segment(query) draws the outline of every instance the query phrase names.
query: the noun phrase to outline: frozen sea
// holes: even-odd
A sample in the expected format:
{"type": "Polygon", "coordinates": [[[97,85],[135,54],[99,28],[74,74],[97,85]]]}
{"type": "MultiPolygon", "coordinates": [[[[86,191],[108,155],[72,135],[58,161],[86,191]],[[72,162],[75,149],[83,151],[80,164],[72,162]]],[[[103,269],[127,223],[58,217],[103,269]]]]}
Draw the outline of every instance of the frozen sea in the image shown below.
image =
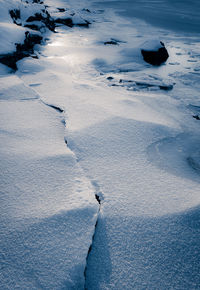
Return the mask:
{"type": "Polygon", "coordinates": [[[136,17],[142,19],[147,22],[153,25],[158,26],[176,31],[183,32],[195,33],[200,34],[200,2],[197,0],[186,1],[174,0],[152,0],[148,1],[142,0],[122,0],[120,1],[114,0],[110,1],[99,1],[99,4],[105,7],[111,7],[120,10],[121,15],[131,18],[136,17]]]}

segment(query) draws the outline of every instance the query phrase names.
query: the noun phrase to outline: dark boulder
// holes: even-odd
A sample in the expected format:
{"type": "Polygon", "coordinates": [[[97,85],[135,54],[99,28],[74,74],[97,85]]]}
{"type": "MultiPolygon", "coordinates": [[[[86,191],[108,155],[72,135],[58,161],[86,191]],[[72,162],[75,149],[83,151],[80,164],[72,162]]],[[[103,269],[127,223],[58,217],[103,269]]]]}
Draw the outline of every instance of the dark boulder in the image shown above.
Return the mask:
{"type": "Polygon", "coordinates": [[[40,27],[38,25],[34,24],[25,24],[24,27],[28,28],[33,30],[40,31],[40,27]]]}
{"type": "Polygon", "coordinates": [[[158,66],[165,62],[168,59],[169,55],[167,50],[163,42],[155,40],[156,41],[150,41],[145,43],[143,48],[141,50],[142,55],[145,61],[150,64],[158,66]]]}
{"type": "Polygon", "coordinates": [[[33,48],[35,44],[41,44],[42,40],[43,39],[41,35],[33,34],[27,31],[25,34],[25,38],[23,46],[22,44],[20,50],[27,51],[33,53],[33,48]]]}
{"type": "Polygon", "coordinates": [[[40,13],[35,13],[35,15],[34,16],[30,16],[26,21],[27,22],[40,21],[44,21],[45,19],[45,17],[40,13]]]}
{"type": "Polygon", "coordinates": [[[73,22],[71,18],[57,18],[55,21],[55,23],[62,24],[72,28],[73,26],[73,22]]]}

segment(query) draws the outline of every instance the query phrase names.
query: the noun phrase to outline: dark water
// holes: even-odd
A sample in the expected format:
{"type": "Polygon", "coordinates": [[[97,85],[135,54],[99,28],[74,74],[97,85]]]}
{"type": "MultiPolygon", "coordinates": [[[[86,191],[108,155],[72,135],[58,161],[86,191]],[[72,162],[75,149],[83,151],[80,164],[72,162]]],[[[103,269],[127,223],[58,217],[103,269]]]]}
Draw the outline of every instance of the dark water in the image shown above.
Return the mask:
{"type": "Polygon", "coordinates": [[[188,33],[200,33],[200,0],[182,0],[184,1],[176,0],[123,0],[103,1],[97,1],[101,6],[108,7],[116,8],[121,10],[121,14],[130,18],[135,17],[145,20],[148,23],[152,24],[152,25],[161,27],[175,31],[180,31],[188,33]]]}

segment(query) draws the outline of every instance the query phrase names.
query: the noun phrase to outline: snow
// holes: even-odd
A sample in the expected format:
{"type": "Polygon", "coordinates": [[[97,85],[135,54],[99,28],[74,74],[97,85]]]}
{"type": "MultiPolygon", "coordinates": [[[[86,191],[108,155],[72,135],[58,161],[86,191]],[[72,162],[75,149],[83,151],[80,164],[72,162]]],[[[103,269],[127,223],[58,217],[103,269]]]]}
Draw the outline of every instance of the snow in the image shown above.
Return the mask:
{"type": "Polygon", "coordinates": [[[62,123],[62,117],[53,109],[47,106],[39,100],[39,95],[25,85],[16,75],[5,75],[0,78],[1,94],[1,127],[0,131],[1,137],[1,260],[1,289],[29,289],[43,288],[60,289],[64,287],[78,289],[84,285],[84,271],[88,249],[90,245],[97,217],[98,208],[93,187],[80,168],[73,153],[67,148],[64,139],[64,127],[62,123]]]}
{"type": "Polygon", "coordinates": [[[1,40],[0,47],[0,55],[2,55],[12,53],[16,51],[16,44],[23,44],[23,43],[25,39],[25,32],[31,30],[25,28],[21,26],[20,25],[24,25],[29,16],[33,15],[36,13],[41,12],[41,10],[46,7],[45,6],[37,4],[27,4],[20,1],[12,1],[14,0],[5,1],[1,0],[0,3],[0,36],[1,40]],[[18,25],[14,24],[11,17],[9,13],[12,10],[19,10],[21,19],[16,21],[19,25],[18,25]]]}
{"type": "Polygon", "coordinates": [[[5,23],[1,23],[0,35],[2,42],[1,40],[0,50],[0,54],[5,54],[14,52],[16,49],[16,43],[23,43],[25,38],[25,29],[21,27],[17,27],[15,24],[5,23]]]}
{"type": "Polygon", "coordinates": [[[16,46],[15,43],[23,43],[23,42],[25,38],[25,29],[14,24],[13,23],[11,18],[9,14],[9,10],[18,8],[19,2],[19,1],[6,1],[1,0],[0,3],[0,36],[1,40],[0,47],[0,54],[5,54],[10,53],[16,50],[16,46]]]}
{"type": "MultiPolygon", "coordinates": [[[[1,138],[2,194],[1,211],[3,268],[1,282],[3,288],[37,289],[41,288],[60,289],[158,289],[198,289],[200,280],[199,268],[200,254],[199,206],[200,202],[199,169],[200,121],[192,117],[200,113],[199,92],[199,75],[200,54],[198,33],[189,33],[193,23],[185,30],[177,25],[170,31],[157,17],[149,23],[157,21],[155,27],[137,18],[129,1],[102,1],[98,3],[89,1],[47,1],[49,9],[57,15],[56,8],[67,8],[63,15],[73,12],[93,24],[88,29],[77,27],[71,28],[59,26],[56,34],[51,34],[46,44],[38,52],[39,59],[27,58],[18,61],[18,72],[10,75],[4,66],[0,65],[1,109],[1,138]],[[149,47],[160,45],[159,40],[164,42],[170,56],[166,63],[158,68],[144,62],[140,51],[144,43],[149,47]],[[112,39],[117,40],[119,45],[103,45],[112,39]],[[97,193],[101,200],[100,213],[98,201],[94,198],[97,193]],[[87,19],[85,8],[91,9],[87,19]],[[53,106],[64,110],[61,114],[53,106]]],[[[172,14],[171,1],[135,2],[136,12],[147,4],[150,11],[161,4],[169,10],[163,10],[163,17],[171,13],[172,22],[181,15],[175,10],[172,14]]],[[[194,9],[190,8],[187,19],[194,15],[198,18],[194,9]]],[[[183,2],[183,9],[186,13],[187,2],[183,2]]]]}
{"type": "Polygon", "coordinates": [[[141,49],[143,49],[147,51],[156,51],[163,47],[163,46],[160,41],[159,39],[152,39],[148,41],[144,41],[146,42],[142,45],[141,44],[141,49]]]}
{"type": "Polygon", "coordinates": [[[10,0],[4,1],[5,0],[0,0],[0,16],[1,22],[8,22],[12,23],[12,20],[9,14],[9,11],[12,9],[17,9],[20,2],[18,1],[20,0],[12,1],[14,0],[10,0]]]}
{"type": "Polygon", "coordinates": [[[20,9],[22,22],[24,21],[25,22],[30,16],[34,16],[37,13],[41,13],[42,16],[45,16],[45,13],[42,11],[45,9],[45,5],[37,4],[36,3],[32,4],[33,3],[29,4],[24,4],[24,3],[20,5],[20,9]]]}

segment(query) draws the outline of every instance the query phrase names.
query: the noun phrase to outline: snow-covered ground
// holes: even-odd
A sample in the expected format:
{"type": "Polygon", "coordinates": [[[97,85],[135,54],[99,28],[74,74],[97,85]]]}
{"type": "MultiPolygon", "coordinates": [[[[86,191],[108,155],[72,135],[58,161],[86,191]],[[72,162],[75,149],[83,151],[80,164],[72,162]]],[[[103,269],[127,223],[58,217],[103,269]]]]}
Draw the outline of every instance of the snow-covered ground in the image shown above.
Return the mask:
{"type": "MultiPolygon", "coordinates": [[[[17,63],[18,70],[14,75],[5,65],[0,65],[1,111],[1,228],[1,289],[153,289],[199,289],[200,281],[200,146],[200,100],[199,96],[200,82],[200,47],[198,30],[199,20],[197,12],[199,5],[196,0],[188,10],[185,0],[180,11],[180,2],[164,1],[136,1],[134,6],[131,1],[83,1],[45,0],[49,10],[57,18],[57,8],[67,8],[77,24],[85,20],[91,23],[90,27],[67,27],[62,25],[56,28],[57,33],[49,33],[45,45],[36,49],[37,58],[24,58],[17,63]],[[144,62],[139,49],[153,39],[164,41],[170,56],[165,65],[154,67],[144,62]],[[170,16],[172,21],[165,25],[160,19],[170,16]],[[160,12],[155,15],[149,12],[153,10],[160,12]],[[101,200],[101,207],[97,201],[95,195],[101,200]],[[146,14],[141,15],[145,6],[146,14]]],[[[13,25],[7,13],[7,18],[3,18],[4,25],[13,25]]]]}

